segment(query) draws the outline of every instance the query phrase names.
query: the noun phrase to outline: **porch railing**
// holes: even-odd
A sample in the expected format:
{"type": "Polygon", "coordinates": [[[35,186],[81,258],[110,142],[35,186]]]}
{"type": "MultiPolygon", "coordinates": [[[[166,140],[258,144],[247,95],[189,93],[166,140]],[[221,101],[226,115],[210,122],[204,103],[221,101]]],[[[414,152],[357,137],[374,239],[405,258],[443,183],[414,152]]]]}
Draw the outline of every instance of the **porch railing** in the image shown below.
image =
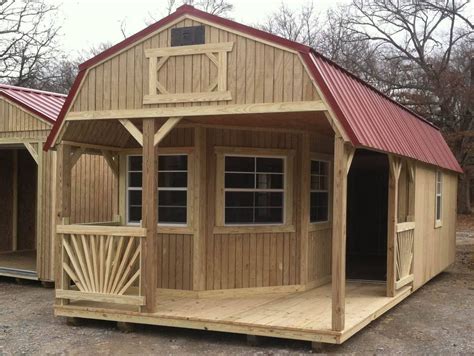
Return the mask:
{"type": "Polygon", "coordinates": [[[56,232],[60,234],[62,249],[62,262],[61,271],[63,284],[56,291],[56,298],[84,300],[134,305],[145,305],[145,298],[141,294],[141,263],[142,239],[146,234],[146,229],[138,227],[108,226],[74,225],[59,225],[56,232]]]}
{"type": "Polygon", "coordinates": [[[395,288],[398,289],[412,282],[414,278],[413,273],[414,242],[415,222],[406,222],[397,224],[396,229],[396,242],[395,246],[396,250],[396,273],[397,277],[396,279],[395,288]]]}

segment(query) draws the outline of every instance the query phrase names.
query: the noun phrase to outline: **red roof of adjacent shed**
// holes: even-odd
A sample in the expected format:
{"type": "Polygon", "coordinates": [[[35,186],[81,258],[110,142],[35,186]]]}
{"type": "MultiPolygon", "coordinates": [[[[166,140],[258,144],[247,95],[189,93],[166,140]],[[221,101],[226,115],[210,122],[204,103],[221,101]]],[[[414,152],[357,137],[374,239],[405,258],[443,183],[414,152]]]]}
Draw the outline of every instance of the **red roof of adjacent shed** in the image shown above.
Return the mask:
{"type": "Polygon", "coordinates": [[[390,98],[309,47],[254,28],[198,10],[188,5],[183,5],[170,15],[110,48],[80,65],[80,71],[57,121],[45,145],[46,150],[50,147],[87,69],[122,50],[137,41],[142,39],[160,28],[185,14],[191,15],[249,35],[299,52],[330,105],[354,146],[374,149],[412,158],[427,163],[458,172],[462,170],[439,130],[425,119],[390,98]]]}
{"type": "Polygon", "coordinates": [[[0,94],[6,97],[27,110],[39,116],[49,122],[54,124],[66,99],[66,95],[44,91],[36,90],[22,87],[0,84],[0,94]]]}

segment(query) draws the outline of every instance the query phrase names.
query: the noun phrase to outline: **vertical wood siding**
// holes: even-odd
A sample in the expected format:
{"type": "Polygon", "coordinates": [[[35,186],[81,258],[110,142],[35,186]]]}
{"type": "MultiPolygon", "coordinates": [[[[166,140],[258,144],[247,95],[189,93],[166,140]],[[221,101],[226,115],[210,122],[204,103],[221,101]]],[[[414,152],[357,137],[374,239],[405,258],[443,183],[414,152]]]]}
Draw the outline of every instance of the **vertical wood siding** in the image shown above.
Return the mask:
{"type": "Polygon", "coordinates": [[[457,175],[451,172],[443,171],[442,211],[442,226],[435,229],[435,177],[436,171],[435,167],[422,164],[418,164],[416,170],[415,186],[417,187],[415,195],[415,220],[416,224],[415,231],[414,254],[414,287],[418,288],[453,263],[455,259],[455,243],[457,183],[457,175]]]}
{"type": "MultiPolygon", "coordinates": [[[[144,55],[144,50],[148,48],[170,47],[170,28],[160,32],[90,69],[72,106],[71,111],[134,109],[157,107],[215,105],[283,102],[288,101],[304,101],[320,99],[317,92],[297,55],[205,24],[206,43],[234,42],[233,50],[228,54],[228,70],[227,75],[228,89],[231,93],[233,99],[226,102],[161,104],[143,105],[143,96],[148,94],[149,67],[148,60],[144,55]]],[[[171,93],[181,93],[205,91],[217,73],[216,66],[204,55],[170,57],[158,74],[158,80],[171,93]]],[[[197,21],[185,19],[172,27],[200,25],[197,21]]]]}
{"type": "Polygon", "coordinates": [[[8,100],[0,97],[0,138],[46,138],[52,125],[39,119],[8,100]]]}
{"type": "Polygon", "coordinates": [[[309,253],[308,266],[309,282],[316,281],[320,281],[331,276],[332,238],[332,228],[315,231],[309,231],[309,241],[308,245],[309,253]]]}

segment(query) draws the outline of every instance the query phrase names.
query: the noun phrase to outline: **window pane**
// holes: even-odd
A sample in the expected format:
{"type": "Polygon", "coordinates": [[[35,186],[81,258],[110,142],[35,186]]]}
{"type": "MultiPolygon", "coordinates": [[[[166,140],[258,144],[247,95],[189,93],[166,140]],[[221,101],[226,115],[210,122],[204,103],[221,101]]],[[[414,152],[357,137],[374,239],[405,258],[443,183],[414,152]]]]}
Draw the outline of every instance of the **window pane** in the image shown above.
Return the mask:
{"type": "Polygon", "coordinates": [[[128,216],[129,218],[129,222],[135,223],[139,223],[141,220],[141,214],[142,210],[141,207],[129,207],[129,212],[128,216]]]}
{"type": "Polygon", "coordinates": [[[183,188],[187,187],[187,172],[159,172],[159,178],[158,187],[183,187],[183,188]]]}
{"type": "Polygon", "coordinates": [[[225,188],[254,188],[255,184],[254,182],[255,178],[255,174],[241,173],[226,173],[225,176],[225,188]]]}
{"type": "Polygon", "coordinates": [[[283,193],[281,192],[259,192],[255,193],[255,206],[258,207],[282,207],[283,205],[283,193]]]}
{"type": "Polygon", "coordinates": [[[181,224],[185,224],[187,220],[186,219],[186,208],[178,207],[159,207],[158,212],[158,222],[160,223],[181,224]]]}
{"type": "Polygon", "coordinates": [[[142,157],[140,156],[129,156],[129,170],[132,171],[141,171],[142,169],[142,157]]]}
{"type": "Polygon", "coordinates": [[[129,179],[128,186],[131,187],[137,187],[141,188],[142,186],[142,173],[140,172],[129,172],[129,179]]]}
{"type": "Polygon", "coordinates": [[[255,211],[255,222],[258,223],[282,223],[283,221],[283,209],[281,208],[271,208],[265,207],[267,208],[256,208],[255,211]]]}
{"type": "Polygon", "coordinates": [[[254,193],[252,192],[226,192],[225,195],[225,206],[228,207],[253,207],[254,205],[254,193]]]}
{"type": "Polygon", "coordinates": [[[177,206],[186,207],[187,205],[187,191],[167,191],[160,190],[159,192],[159,196],[158,200],[159,206],[177,206]]]}
{"type": "Polygon", "coordinates": [[[327,221],[328,219],[328,192],[313,192],[310,196],[310,222],[327,221]]]}
{"type": "Polygon", "coordinates": [[[177,170],[182,171],[186,171],[187,169],[187,156],[185,155],[171,155],[163,156],[165,155],[160,155],[158,160],[159,170],[160,171],[173,171],[177,170]]]}
{"type": "Polygon", "coordinates": [[[320,169],[320,161],[311,160],[311,174],[315,174],[317,175],[321,174],[320,169]]]}
{"type": "Polygon", "coordinates": [[[256,188],[259,189],[283,189],[283,174],[257,174],[257,184],[256,188]]]}
{"type": "Polygon", "coordinates": [[[268,172],[283,173],[283,159],[279,158],[257,158],[257,172],[268,172]]]}
{"type": "Polygon", "coordinates": [[[228,224],[238,224],[253,223],[253,208],[225,208],[225,223],[228,224]]]}
{"type": "Polygon", "coordinates": [[[142,191],[140,190],[129,190],[129,194],[128,199],[129,197],[128,204],[131,206],[141,206],[142,204],[142,191]]]}
{"type": "Polygon", "coordinates": [[[242,157],[230,156],[226,156],[225,159],[225,171],[246,172],[254,172],[255,170],[255,158],[251,157],[242,157]]]}
{"type": "Polygon", "coordinates": [[[441,196],[437,196],[436,199],[436,219],[439,220],[441,219],[441,196]]]}

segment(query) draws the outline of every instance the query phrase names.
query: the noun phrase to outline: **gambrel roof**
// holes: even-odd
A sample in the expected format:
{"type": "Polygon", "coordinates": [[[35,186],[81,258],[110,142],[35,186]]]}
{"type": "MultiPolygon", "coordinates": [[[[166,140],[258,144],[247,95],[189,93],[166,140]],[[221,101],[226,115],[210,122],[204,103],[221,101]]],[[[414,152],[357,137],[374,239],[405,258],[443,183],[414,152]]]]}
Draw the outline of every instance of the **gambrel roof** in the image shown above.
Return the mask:
{"type": "Polygon", "coordinates": [[[19,105],[26,110],[35,114],[50,123],[54,124],[66,99],[66,95],[50,92],[31,89],[22,87],[0,84],[0,96],[3,96],[19,105]]]}
{"type": "Polygon", "coordinates": [[[461,168],[438,128],[409,109],[403,106],[309,47],[239,23],[198,10],[191,6],[183,5],[175,12],[80,65],[78,76],[55,125],[45,145],[46,149],[51,146],[79,88],[87,70],[168,24],[186,15],[244,34],[248,36],[298,52],[325,98],[352,144],[356,147],[367,148],[403,156],[458,172],[462,172],[461,168]]]}

